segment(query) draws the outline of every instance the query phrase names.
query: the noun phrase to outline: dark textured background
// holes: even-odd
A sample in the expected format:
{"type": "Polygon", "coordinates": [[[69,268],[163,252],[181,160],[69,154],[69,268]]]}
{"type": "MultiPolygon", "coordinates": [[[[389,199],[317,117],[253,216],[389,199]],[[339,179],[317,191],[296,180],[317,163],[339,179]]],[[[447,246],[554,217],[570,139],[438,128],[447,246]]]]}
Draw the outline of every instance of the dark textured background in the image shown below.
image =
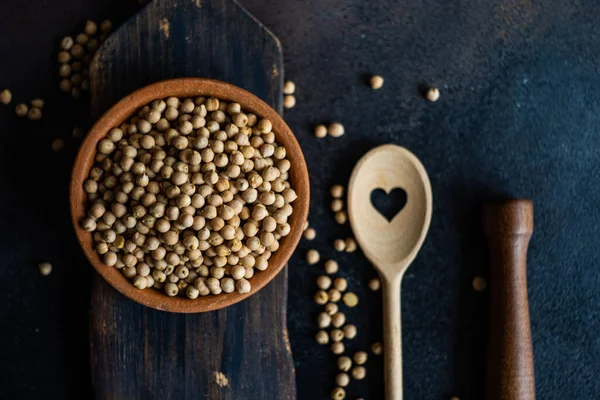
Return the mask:
{"type": "MultiPolygon", "coordinates": [[[[486,274],[485,244],[481,238],[479,212],[481,201],[499,196],[522,196],[534,198],[536,227],[529,254],[529,287],[538,399],[600,399],[600,343],[598,251],[600,132],[600,97],[596,94],[600,43],[600,7],[594,0],[500,1],[380,1],[293,0],[272,2],[245,0],[241,2],[282,40],[287,77],[297,82],[297,106],[285,115],[300,140],[310,169],[313,194],[310,221],[319,233],[315,242],[303,242],[290,268],[289,329],[296,365],[299,399],[325,398],[333,387],[334,359],[329,350],[314,343],[316,306],[311,300],[320,268],[307,266],[303,259],[305,248],[318,247],[323,258],[336,257],[362,303],[346,314],[359,326],[359,337],[348,347],[361,350],[380,338],[379,296],[366,290],[366,282],[374,273],[360,254],[334,255],[331,240],[350,235],[349,228],[336,226],[328,209],[328,188],[335,183],[345,183],[354,163],[369,147],[391,141],[405,146],[419,156],[430,174],[434,195],[434,212],[429,236],[403,283],[405,399],[482,399],[487,295],[470,289],[473,276],[486,274]],[[316,140],[310,132],[313,124],[337,119],[345,124],[347,133],[343,138],[316,140]],[[443,96],[433,105],[423,101],[418,89],[424,83],[439,85],[443,96]],[[364,76],[376,72],[387,78],[383,89],[374,93],[364,83],[364,76]]],[[[79,31],[86,18],[122,21],[136,10],[136,1],[0,0],[0,87],[10,87],[14,96],[11,108],[0,107],[0,213],[3,222],[0,231],[0,399],[86,399],[90,397],[87,322],[90,268],[86,265],[73,237],[68,214],[67,191],[69,171],[78,143],[69,137],[74,125],[86,123],[85,103],[78,105],[59,92],[55,56],[59,37],[79,31]],[[37,96],[47,99],[43,121],[32,122],[14,117],[13,105],[37,96]],[[55,155],[49,147],[55,137],[67,137],[66,152],[55,155]],[[41,259],[53,262],[53,275],[43,278],[36,269],[41,259]]],[[[380,359],[370,358],[367,381],[351,383],[351,397],[382,398],[380,359]]]]}

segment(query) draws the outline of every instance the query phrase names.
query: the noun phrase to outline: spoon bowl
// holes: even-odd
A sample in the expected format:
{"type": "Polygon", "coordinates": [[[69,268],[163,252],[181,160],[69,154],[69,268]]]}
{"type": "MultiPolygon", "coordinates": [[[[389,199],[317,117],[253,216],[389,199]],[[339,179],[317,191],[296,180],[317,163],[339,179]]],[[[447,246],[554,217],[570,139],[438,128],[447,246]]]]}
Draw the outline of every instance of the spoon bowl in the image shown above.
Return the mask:
{"type": "Polygon", "coordinates": [[[395,145],[383,145],[372,150],[362,157],[353,170],[348,189],[348,213],[355,237],[367,257],[382,274],[389,270],[394,274],[400,269],[405,269],[412,262],[425,238],[431,218],[431,188],[426,171],[418,159],[406,149],[395,145]],[[406,205],[389,221],[371,204],[370,196],[373,190],[382,189],[389,194],[394,188],[401,188],[407,193],[406,205]]]}
{"type": "Polygon", "coordinates": [[[402,396],[401,322],[400,315],[400,290],[402,277],[421,247],[430,225],[432,209],[432,194],[430,182],[425,169],[417,157],[403,147],[389,144],[380,146],[370,151],[361,158],[353,170],[348,187],[348,215],[354,235],[363,252],[379,273],[382,282],[383,296],[385,379],[386,399],[401,400],[402,396]],[[400,188],[406,192],[406,204],[389,222],[371,203],[371,193],[377,189],[383,189],[387,194],[396,188],[400,188]]]}

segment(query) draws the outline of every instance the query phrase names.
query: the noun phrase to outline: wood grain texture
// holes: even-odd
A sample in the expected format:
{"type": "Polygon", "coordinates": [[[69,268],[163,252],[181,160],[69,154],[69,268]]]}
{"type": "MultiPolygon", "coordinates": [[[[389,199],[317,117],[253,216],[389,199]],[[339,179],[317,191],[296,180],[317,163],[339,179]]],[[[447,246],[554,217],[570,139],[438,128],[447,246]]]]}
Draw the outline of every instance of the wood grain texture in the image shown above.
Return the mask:
{"type": "MultiPolygon", "coordinates": [[[[285,316],[287,289],[287,269],[284,269],[268,286],[247,300],[222,310],[207,313],[182,315],[154,310],[128,300],[99,278],[95,279],[91,307],[91,356],[93,386],[98,399],[295,399],[294,368],[287,336],[285,316]]],[[[250,91],[281,112],[282,56],[278,41],[233,1],[227,0],[153,1],[140,13],[113,34],[101,48],[91,70],[93,114],[97,117],[118,100],[134,90],[156,81],[174,77],[197,76],[214,78],[235,84],[250,91]]]]}
{"type": "Polygon", "coordinates": [[[384,372],[385,396],[386,400],[402,400],[403,396],[403,381],[402,344],[401,303],[401,276],[399,275],[394,278],[390,279],[382,275],[383,330],[384,358],[384,372]]]}
{"type": "Polygon", "coordinates": [[[376,147],[363,156],[354,168],[348,186],[348,214],[354,235],[362,250],[378,272],[382,281],[383,297],[383,318],[385,389],[386,400],[401,400],[403,396],[401,313],[401,283],[403,275],[416,256],[426,236],[431,221],[432,207],[432,193],[429,178],[425,169],[417,157],[405,148],[389,144],[376,147]],[[406,205],[389,221],[375,208],[371,201],[371,194],[376,189],[383,189],[387,194],[396,188],[402,188],[406,194],[406,205]]]}
{"type": "Polygon", "coordinates": [[[535,392],[533,354],[527,288],[526,262],[528,245],[533,231],[533,203],[529,200],[514,200],[505,203],[489,204],[484,207],[483,215],[484,227],[489,244],[491,265],[491,280],[490,337],[488,347],[488,363],[487,400],[535,400],[535,392]]]}

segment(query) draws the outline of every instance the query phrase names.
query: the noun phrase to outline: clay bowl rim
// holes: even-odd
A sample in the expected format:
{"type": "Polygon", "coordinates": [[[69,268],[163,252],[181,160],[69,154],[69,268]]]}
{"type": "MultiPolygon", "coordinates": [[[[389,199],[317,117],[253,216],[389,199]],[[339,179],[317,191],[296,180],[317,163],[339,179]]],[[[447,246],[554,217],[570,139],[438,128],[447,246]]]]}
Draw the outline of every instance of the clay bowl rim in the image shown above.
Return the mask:
{"type": "Polygon", "coordinates": [[[300,241],[308,214],[310,194],[308,172],[302,151],[293,133],[278,113],[262,100],[249,92],[232,84],[216,80],[201,78],[178,78],[154,83],[137,90],[120,100],[101,116],[93,126],[80,146],[73,168],[70,187],[70,205],[72,221],[78,241],[86,257],[100,276],[119,292],[133,301],[158,310],[181,313],[197,313],[220,309],[239,302],[258,292],[280,272],[286,264],[300,241]],[[85,215],[86,197],[82,185],[86,179],[93,164],[96,152],[96,144],[106,135],[109,130],[125,121],[140,108],[156,99],[163,99],[170,96],[185,97],[213,96],[226,101],[235,101],[241,104],[242,109],[272,121],[273,129],[278,143],[286,147],[288,158],[291,164],[289,179],[298,196],[293,205],[294,211],[289,221],[291,231],[280,243],[280,248],[273,254],[265,271],[257,271],[250,280],[252,287],[249,293],[241,294],[237,292],[199,297],[194,300],[178,296],[170,297],[155,289],[138,290],[117,268],[104,265],[92,245],[92,233],[86,232],[80,227],[79,222],[85,215]]]}

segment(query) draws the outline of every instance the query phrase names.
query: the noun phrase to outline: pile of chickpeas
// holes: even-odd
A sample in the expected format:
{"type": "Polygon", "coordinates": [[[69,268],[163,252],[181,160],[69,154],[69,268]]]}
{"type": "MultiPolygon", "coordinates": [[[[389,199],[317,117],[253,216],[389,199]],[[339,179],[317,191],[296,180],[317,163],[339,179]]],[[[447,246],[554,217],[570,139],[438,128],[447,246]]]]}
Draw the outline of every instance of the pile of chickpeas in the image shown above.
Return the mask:
{"type": "Polygon", "coordinates": [[[169,296],[185,295],[189,298],[235,292],[248,293],[251,289],[250,279],[256,271],[268,269],[270,256],[278,250],[281,239],[290,233],[289,218],[293,212],[292,203],[298,198],[289,181],[290,162],[286,157],[286,149],[277,143],[271,121],[243,111],[240,104],[202,97],[182,99],[171,97],[157,100],[142,108],[128,121],[113,129],[98,143],[96,161],[83,185],[89,201],[88,216],[81,221],[81,226],[93,235],[96,250],[106,265],[117,267],[138,289],[153,288],[163,290],[169,296]]]}
{"type": "Polygon", "coordinates": [[[103,21],[99,26],[93,21],[89,20],[85,23],[83,31],[73,37],[67,36],[61,39],[60,46],[60,50],[58,54],[60,83],[60,87],[61,91],[69,93],[75,99],[79,99],[82,95],[82,93],[88,91],[90,87],[89,78],[89,67],[95,53],[106,38],[112,29],[112,23],[108,20],[103,21]]]}
{"type": "MultiPolygon", "coordinates": [[[[321,345],[329,345],[332,353],[338,357],[337,362],[338,372],[335,377],[336,386],[330,394],[330,398],[336,400],[343,400],[347,398],[347,387],[351,384],[351,380],[361,381],[366,378],[367,372],[366,366],[368,355],[366,351],[356,351],[352,357],[348,356],[349,351],[343,341],[351,341],[358,336],[358,328],[348,320],[342,307],[355,308],[359,303],[359,298],[354,292],[350,291],[348,281],[338,274],[340,270],[340,266],[336,260],[328,259],[322,265],[324,273],[317,277],[316,282],[318,289],[314,296],[315,303],[321,306],[317,318],[318,331],[315,336],[316,342],[321,345]]],[[[332,199],[331,207],[336,221],[341,224],[346,223],[345,203],[343,199],[345,188],[339,184],[331,187],[330,192],[332,199]],[[343,213],[343,220],[338,216],[343,213]]],[[[333,243],[334,249],[339,252],[354,252],[358,249],[358,245],[353,237],[345,239],[336,239],[333,243]]],[[[306,262],[310,265],[318,265],[321,261],[321,255],[317,249],[309,249],[306,253],[306,262]]],[[[306,240],[313,241],[316,237],[316,230],[310,227],[307,220],[303,235],[306,240]]],[[[381,355],[383,350],[381,342],[376,342],[371,346],[371,350],[374,355],[381,355]]],[[[374,277],[367,286],[373,291],[380,290],[380,280],[374,277]]]]}

